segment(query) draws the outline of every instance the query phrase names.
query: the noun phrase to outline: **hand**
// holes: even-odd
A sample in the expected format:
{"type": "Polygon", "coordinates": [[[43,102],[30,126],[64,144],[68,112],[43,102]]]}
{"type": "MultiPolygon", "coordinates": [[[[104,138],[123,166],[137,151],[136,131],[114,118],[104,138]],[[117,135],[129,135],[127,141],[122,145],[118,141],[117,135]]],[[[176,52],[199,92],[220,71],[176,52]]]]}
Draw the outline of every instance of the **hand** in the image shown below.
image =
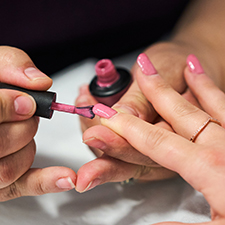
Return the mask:
{"type": "MultiPolygon", "coordinates": [[[[38,118],[33,116],[36,109],[36,104],[33,98],[27,94],[12,90],[0,89],[0,174],[0,201],[6,201],[17,197],[29,195],[39,195],[51,192],[57,192],[71,189],[71,186],[75,181],[76,174],[68,168],[56,167],[42,169],[34,168],[30,168],[34,160],[36,148],[35,143],[33,138],[38,128],[38,118]]],[[[18,49],[10,47],[2,46],[0,49],[0,82],[2,82],[34,90],[46,90],[52,85],[52,80],[36,68],[30,58],[22,51],[18,49]]]]}
{"type": "MultiPolygon", "coordinates": [[[[217,88],[210,78],[205,75],[203,70],[197,59],[194,56],[188,57],[188,62],[193,66],[189,69],[185,68],[185,77],[188,85],[201,105],[205,112],[192,105],[176,92],[164,81],[160,75],[149,73],[147,67],[152,64],[142,55],[145,59],[142,70],[137,75],[137,81],[142,91],[157,111],[167,122],[174,129],[175,133],[154,125],[147,123],[132,115],[121,113],[107,108],[109,117],[108,119],[101,119],[102,124],[108,127],[124,138],[135,148],[143,154],[149,157],[161,165],[178,173],[198,191],[202,193],[211,206],[212,218],[213,222],[207,224],[225,224],[225,213],[224,188],[225,182],[223,178],[225,175],[225,154],[224,150],[225,142],[225,121],[224,116],[225,96],[223,92],[217,88]],[[200,132],[194,142],[189,141],[192,136],[210,117],[216,118],[221,121],[222,127],[215,122],[209,122],[204,129],[200,132]]],[[[182,224],[180,223],[168,223],[171,224],[182,224]]]]}
{"type": "MultiPolygon", "coordinates": [[[[93,120],[80,117],[82,131],[84,132],[83,136],[83,140],[91,149],[97,157],[100,157],[101,162],[106,158],[105,167],[100,167],[100,170],[92,170],[93,167],[97,168],[98,159],[84,165],[78,172],[80,178],[83,177],[81,182],[77,182],[77,191],[84,191],[91,181],[95,178],[101,175],[102,179],[106,181],[122,181],[134,177],[140,180],[156,180],[170,178],[176,176],[176,174],[163,168],[161,168],[153,161],[137,152],[127,141],[109,129],[100,125],[99,118],[97,117],[93,120]],[[123,172],[125,167],[131,168],[125,172],[123,172]],[[114,163],[115,158],[120,160],[115,162],[114,163]],[[82,176],[85,174],[89,174],[89,176],[82,176]],[[115,167],[115,170],[111,169],[115,167]]],[[[157,68],[165,78],[178,92],[183,93],[187,87],[183,77],[183,73],[186,63],[186,57],[191,48],[189,45],[184,45],[174,42],[167,42],[154,45],[147,49],[146,53],[152,57],[157,67],[157,68]]],[[[151,122],[159,121],[160,118],[140,90],[135,79],[139,67],[136,63],[131,71],[133,71],[134,81],[130,88],[120,100],[120,101],[113,106],[120,110],[120,111],[134,115],[146,121],[151,122]]],[[[87,84],[80,89],[80,94],[76,101],[76,106],[94,105],[98,103],[90,93],[87,84]]],[[[183,96],[197,106],[197,103],[188,89],[183,96]]],[[[162,121],[157,125],[168,129],[172,129],[167,124],[162,121]]]]}

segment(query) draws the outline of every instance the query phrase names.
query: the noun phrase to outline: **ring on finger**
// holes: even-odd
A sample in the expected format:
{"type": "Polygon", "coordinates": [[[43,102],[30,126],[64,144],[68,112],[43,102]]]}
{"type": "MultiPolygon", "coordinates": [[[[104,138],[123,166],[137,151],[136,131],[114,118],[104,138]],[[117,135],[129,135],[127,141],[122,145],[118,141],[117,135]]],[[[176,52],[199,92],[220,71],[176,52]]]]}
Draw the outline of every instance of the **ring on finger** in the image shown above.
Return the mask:
{"type": "Polygon", "coordinates": [[[196,139],[200,134],[207,126],[210,122],[213,122],[221,126],[221,124],[217,119],[210,117],[196,130],[196,132],[191,136],[190,140],[191,142],[195,142],[196,139]]]}

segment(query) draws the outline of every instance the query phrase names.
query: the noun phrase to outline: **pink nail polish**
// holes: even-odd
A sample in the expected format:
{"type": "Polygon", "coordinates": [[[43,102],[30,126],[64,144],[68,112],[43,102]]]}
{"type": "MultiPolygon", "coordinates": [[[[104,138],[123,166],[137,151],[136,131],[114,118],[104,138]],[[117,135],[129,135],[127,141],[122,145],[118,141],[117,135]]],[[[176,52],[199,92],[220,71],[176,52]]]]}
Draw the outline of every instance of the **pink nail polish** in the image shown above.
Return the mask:
{"type": "Polygon", "coordinates": [[[100,103],[99,103],[95,105],[92,110],[94,114],[99,116],[103,118],[109,119],[110,118],[118,112],[113,109],[107,106],[100,103]]]}
{"type": "Polygon", "coordinates": [[[145,75],[153,75],[158,73],[153,65],[145,53],[143,53],[139,55],[137,59],[137,62],[140,67],[142,71],[145,75]]]}
{"type": "Polygon", "coordinates": [[[201,74],[205,72],[204,71],[199,61],[195,55],[192,54],[188,56],[187,59],[187,64],[189,68],[190,72],[197,74],[201,74]]]}

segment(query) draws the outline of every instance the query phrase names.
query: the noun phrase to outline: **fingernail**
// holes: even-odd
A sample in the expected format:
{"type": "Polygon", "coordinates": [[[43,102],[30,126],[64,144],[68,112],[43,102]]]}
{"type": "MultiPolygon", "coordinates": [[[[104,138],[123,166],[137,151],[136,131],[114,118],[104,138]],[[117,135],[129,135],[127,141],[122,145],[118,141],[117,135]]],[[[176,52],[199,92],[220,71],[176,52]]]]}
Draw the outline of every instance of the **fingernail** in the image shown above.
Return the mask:
{"type": "Polygon", "coordinates": [[[28,96],[22,95],[24,96],[20,96],[15,99],[14,104],[14,108],[16,113],[20,115],[28,115],[32,113],[34,109],[36,103],[35,102],[31,96],[27,95],[28,96]]]}
{"type": "Polygon", "coordinates": [[[118,112],[113,109],[107,106],[100,103],[99,103],[95,105],[92,110],[94,114],[99,116],[103,118],[109,119],[110,118],[118,112]]]}
{"type": "Polygon", "coordinates": [[[94,137],[92,138],[90,138],[86,140],[83,140],[83,143],[87,144],[88,146],[102,150],[105,150],[107,147],[106,143],[105,143],[102,141],[94,137]]]}
{"type": "Polygon", "coordinates": [[[101,184],[101,180],[98,178],[95,179],[88,184],[86,188],[82,191],[78,191],[81,193],[85,192],[92,189],[100,184],[101,184]]]}
{"type": "Polygon", "coordinates": [[[25,69],[24,72],[27,77],[32,80],[40,78],[48,78],[48,76],[43,73],[39,70],[33,67],[29,67],[25,69]]]}
{"type": "Polygon", "coordinates": [[[79,88],[79,94],[82,95],[87,93],[88,89],[88,85],[85,84],[83,85],[79,88]]]}
{"type": "Polygon", "coordinates": [[[187,64],[189,68],[190,72],[197,74],[201,74],[205,72],[204,71],[199,61],[195,55],[192,54],[188,56],[187,59],[187,64]]]}
{"type": "Polygon", "coordinates": [[[153,65],[145,53],[143,53],[139,55],[137,59],[137,62],[142,71],[145,75],[154,75],[158,73],[153,65]]]}
{"type": "Polygon", "coordinates": [[[71,189],[75,188],[75,184],[73,183],[71,178],[69,177],[65,178],[60,178],[60,179],[56,181],[56,186],[62,189],[71,189]]]}

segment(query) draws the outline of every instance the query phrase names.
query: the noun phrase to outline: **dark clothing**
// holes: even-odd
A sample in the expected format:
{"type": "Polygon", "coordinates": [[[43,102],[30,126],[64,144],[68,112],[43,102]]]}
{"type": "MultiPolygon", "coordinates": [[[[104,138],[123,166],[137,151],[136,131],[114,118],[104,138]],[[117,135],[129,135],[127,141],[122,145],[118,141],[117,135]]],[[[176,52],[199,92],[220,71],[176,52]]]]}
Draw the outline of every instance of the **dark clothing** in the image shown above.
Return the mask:
{"type": "Polygon", "coordinates": [[[168,33],[173,27],[189,0],[116,0],[112,1],[102,0],[96,0],[92,1],[84,0],[46,0],[32,1],[28,0],[10,1],[10,0],[0,4],[0,45],[8,45],[17,47],[22,49],[28,53],[38,68],[44,72],[50,74],[65,67],[77,61],[88,57],[105,58],[109,58],[117,56],[147,45],[155,41],[164,34],[168,33]]]}

